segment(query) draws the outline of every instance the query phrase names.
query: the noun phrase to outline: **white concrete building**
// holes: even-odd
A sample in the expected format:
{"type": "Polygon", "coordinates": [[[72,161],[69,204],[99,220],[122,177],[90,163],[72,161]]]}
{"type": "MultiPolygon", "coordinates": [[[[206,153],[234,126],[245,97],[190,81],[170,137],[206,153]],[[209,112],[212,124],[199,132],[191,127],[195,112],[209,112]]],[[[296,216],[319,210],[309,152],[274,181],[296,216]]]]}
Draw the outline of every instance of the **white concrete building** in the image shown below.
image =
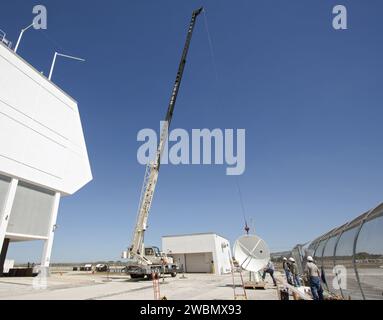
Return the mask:
{"type": "Polygon", "coordinates": [[[0,275],[3,267],[9,243],[15,241],[41,240],[45,242],[41,262],[42,267],[49,267],[60,196],[72,194],[92,180],[92,176],[77,103],[47,78],[7,47],[0,42],[0,247],[1,251],[0,262],[0,275]]]}
{"type": "Polygon", "coordinates": [[[185,272],[192,273],[214,273],[219,275],[231,272],[231,260],[232,256],[231,251],[230,244],[228,240],[214,233],[201,233],[197,234],[162,236],[162,251],[173,257],[175,262],[179,262],[180,266],[183,266],[185,272]]]}

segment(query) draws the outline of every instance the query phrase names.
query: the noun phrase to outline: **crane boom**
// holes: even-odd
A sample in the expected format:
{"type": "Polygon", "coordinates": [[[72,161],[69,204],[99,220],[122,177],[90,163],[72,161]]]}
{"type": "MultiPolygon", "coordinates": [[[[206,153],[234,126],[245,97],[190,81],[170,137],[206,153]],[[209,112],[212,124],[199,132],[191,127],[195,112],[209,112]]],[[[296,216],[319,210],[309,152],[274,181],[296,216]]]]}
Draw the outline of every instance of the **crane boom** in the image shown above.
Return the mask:
{"type": "Polygon", "coordinates": [[[173,115],[175,105],[182,79],[191,40],[197,16],[202,12],[203,8],[196,9],[198,10],[193,11],[185,43],[171,96],[164,123],[161,129],[160,139],[157,147],[156,158],[147,165],[142,188],[135,229],[134,231],[132,244],[129,250],[128,258],[132,259],[136,258],[140,263],[147,264],[152,264],[144,255],[145,253],[144,246],[144,234],[147,227],[147,222],[150,209],[158,177],[161,162],[161,158],[168,136],[168,132],[173,115]]]}

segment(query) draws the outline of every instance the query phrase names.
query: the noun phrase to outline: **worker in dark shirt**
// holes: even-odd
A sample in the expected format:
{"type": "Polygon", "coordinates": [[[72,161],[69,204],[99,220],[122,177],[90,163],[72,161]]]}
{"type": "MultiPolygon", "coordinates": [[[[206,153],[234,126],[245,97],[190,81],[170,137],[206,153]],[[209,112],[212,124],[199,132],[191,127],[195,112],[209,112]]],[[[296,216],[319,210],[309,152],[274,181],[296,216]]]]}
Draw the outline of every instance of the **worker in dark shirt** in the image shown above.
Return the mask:
{"type": "Polygon", "coordinates": [[[277,285],[276,281],[274,277],[274,273],[275,269],[273,264],[270,259],[265,269],[264,270],[262,277],[263,281],[265,279],[266,275],[266,273],[269,273],[273,281],[274,285],[274,286],[278,286],[277,285]]]}
{"type": "Polygon", "coordinates": [[[291,274],[289,264],[289,262],[288,262],[286,257],[283,257],[283,261],[282,266],[286,276],[287,283],[291,285],[293,285],[291,278],[291,274]]]}
{"type": "Polygon", "coordinates": [[[290,269],[290,271],[292,276],[293,282],[295,287],[300,287],[300,282],[297,265],[296,266],[295,259],[291,257],[289,259],[290,265],[289,263],[290,269]]]}

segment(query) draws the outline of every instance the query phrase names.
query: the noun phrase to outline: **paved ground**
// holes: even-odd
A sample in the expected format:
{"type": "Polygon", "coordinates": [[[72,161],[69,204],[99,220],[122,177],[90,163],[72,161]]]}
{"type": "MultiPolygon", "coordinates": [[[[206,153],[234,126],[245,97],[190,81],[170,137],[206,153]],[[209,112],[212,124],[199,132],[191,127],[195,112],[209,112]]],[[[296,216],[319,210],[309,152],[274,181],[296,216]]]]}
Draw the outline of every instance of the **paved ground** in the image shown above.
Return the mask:
{"type": "MultiPolygon", "coordinates": [[[[153,291],[152,281],[144,280],[139,281],[130,279],[127,275],[113,275],[109,277],[105,274],[94,274],[83,272],[65,272],[64,274],[56,273],[50,276],[46,282],[38,278],[0,278],[0,299],[18,299],[37,300],[54,299],[94,300],[114,299],[118,300],[139,299],[153,299],[154,294],[153,291]]],[[[233,296],[232,275],[217,276],[208,274],[185,274],[186,279],[182,279],[182,275],[178,275],[176,278],[166,277],[164,282],[160,281],[161,296],[165,296],[171,300],[192,300],[196,299],[219,300],[232,300],[233,296]]],[[[265,290],[246,290],[249,300],[277,300],[277,291],[269,281],[265,290]]],[[[236,292],[241,293],[241,288],[237,288],[236,292]]]]}

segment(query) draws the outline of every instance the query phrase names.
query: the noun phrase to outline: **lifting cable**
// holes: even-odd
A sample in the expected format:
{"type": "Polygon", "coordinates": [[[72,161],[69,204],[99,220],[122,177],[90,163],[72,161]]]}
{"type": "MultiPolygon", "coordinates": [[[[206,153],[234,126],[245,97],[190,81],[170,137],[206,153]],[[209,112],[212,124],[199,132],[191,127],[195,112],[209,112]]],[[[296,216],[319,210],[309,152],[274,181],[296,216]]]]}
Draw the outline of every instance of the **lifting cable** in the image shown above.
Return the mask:
{"type": "Polygon", "coordinates": [[[207,18],[206,9],[203,9],[204,22],[205,28],[207,34],[209,45],[210,52],[213,66],[214,72],[216,79],[217,80],[218,80],[218,76],[215,57],[213,46],[213,45],[210,32],[207,18]]]}
{"type": "Polygon", "coordinates": [[[237,178],[235,179],[238,192],[239,200],[240,200],[241,208],[245,225],[245,228],[244,228],[247,234],[248,234],[250,229],[247,222],[245,206],[244,205],[242,194],[237,178]]]}
{"type": "MultiPolygon", "coordinates": [[[[213,68],[216,81],[218,85],[218,75],[216,61],[213,44],[209,27],[206,9],[203,9],[204,22],[205,28],[207,34],[210,52],[213,68]]],[[[241,208],[242,213],[245,225],[245,230],[248,235],[250,228],[249,228],[246,216],[246,212],[245,208],[242,194],[237,178],[236,178],[235,182],[237,187],[241,208]]]]}

